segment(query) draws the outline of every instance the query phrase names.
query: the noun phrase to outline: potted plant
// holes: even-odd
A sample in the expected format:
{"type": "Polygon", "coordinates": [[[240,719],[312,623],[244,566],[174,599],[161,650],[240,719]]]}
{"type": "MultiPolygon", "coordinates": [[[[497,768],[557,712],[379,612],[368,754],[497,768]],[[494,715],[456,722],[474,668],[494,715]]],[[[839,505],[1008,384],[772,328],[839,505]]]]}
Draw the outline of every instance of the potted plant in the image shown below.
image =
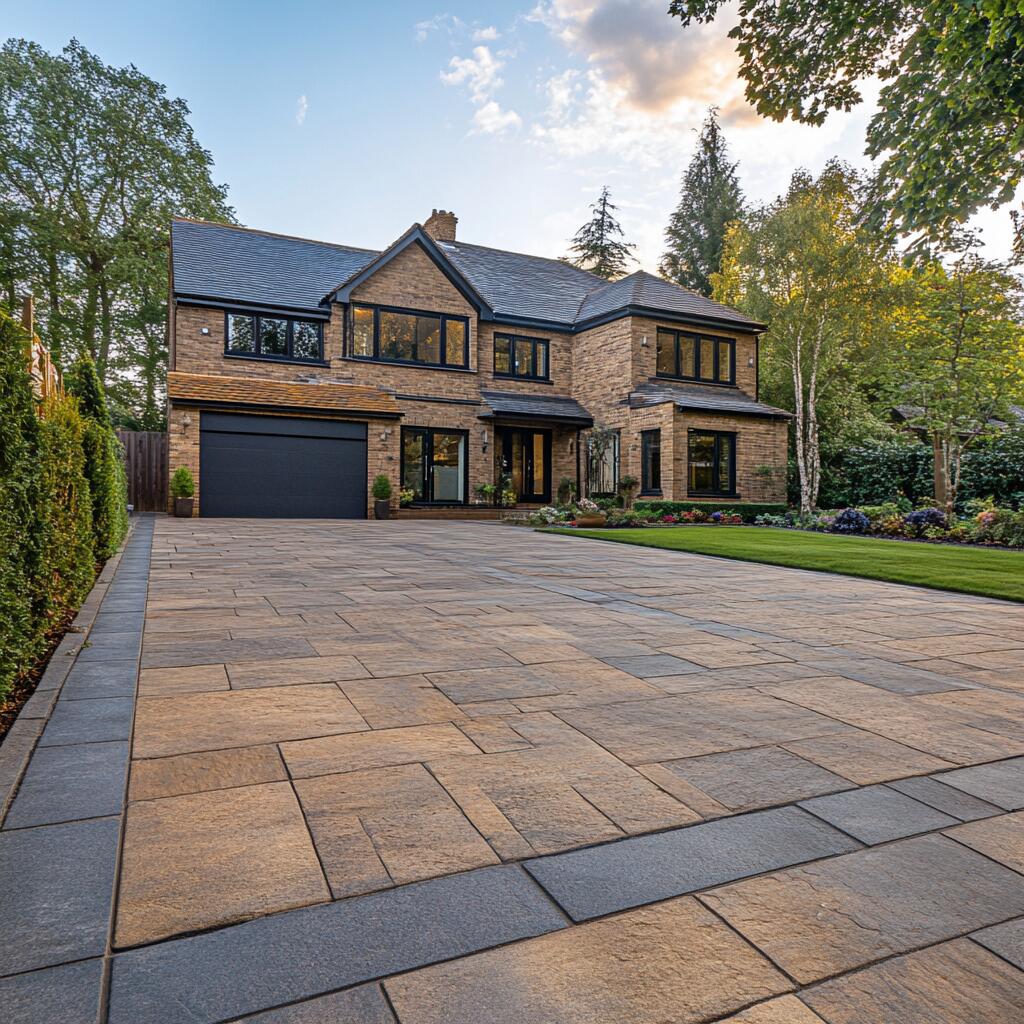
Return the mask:
{"type": "Polygon", "coordinates": [[[478,500],[478,504],[485,505],[489,505],[494,504],[497,490],[496,486],[491,483],[480,483],[475,486],[474,491],[478,500]]]}
{"type": "Polygon", "coordinates": [[[558,485],[557,494],[557,500],[559,505],[568,505],[572,503],[577,491],[577,486],[575,481],[568,477],[563,477],[558,485]]]}
{"type": "Polygon", "coordinates": [[[191,473],[187,467],[181,466],[176,469],[170,481],[170,491],[174,502],[173,508],[175,517],[192,518],[194,509],[194,480],[191,473]]]}
{"type": "Polygon", "coordinates": [[[600,527],[606,525],[606,516],[595,502],[582,498],[577,504],[576,509],[575,522],[578,527],[600,527]]]}
{"type": "Polygon", "coordinates": [[[399,505],[404,508],[411,506],[415,499],[415,491],[411,488],[402,488],[399,492],[399,505]]]}
{"type": "Polygon", "coordinates": [[[388,520],[390,511],[390,501],[392,493],[392,487],[390,479],[384,474],[380,474],[375,477],[372,487],[372,495],[374,499],[374,514],[376,520],[388,520]]]}
{"type": "Polygon", "coordinates": [[[639,490],[640,484],[636,477],[629,475],[625,475],[620,478],[618,489],[623,501],[623,507],[628,510],[632,508],[637,491],[639,490]]]}

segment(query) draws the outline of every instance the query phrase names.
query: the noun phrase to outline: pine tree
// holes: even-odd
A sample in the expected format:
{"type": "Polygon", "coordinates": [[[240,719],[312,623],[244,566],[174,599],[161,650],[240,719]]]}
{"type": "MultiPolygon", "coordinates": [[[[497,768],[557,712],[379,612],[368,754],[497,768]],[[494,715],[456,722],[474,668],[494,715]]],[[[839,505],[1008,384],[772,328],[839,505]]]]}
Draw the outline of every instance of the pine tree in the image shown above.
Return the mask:
{"type": "Polygon", "coordinates": [[[659,268],[664,277],[709,297],[712,291],[710,276],[720,270],[723,243],[728,225],[742,216],[743,200],[736,173],[737,164],[728,160],[727,146],[718,121],[716,108],[710,108],[699,135],[697,149],[683,177],[679,203],[672,215],[665,233],[667,248],[659,268]]]}
{"type": "Polygon", "coordinates": [[[607,279],[612,280],[623,275],[629,261],[636,261],[631,251],[635,248],[635,244],[624,242],[622,229],[614,215],[617,208],[611,201],[608,187],[604,186],[598,199],[590,208],[594,216],[576,232],[571,242],[568,262],[580,268],[607,279]]]}

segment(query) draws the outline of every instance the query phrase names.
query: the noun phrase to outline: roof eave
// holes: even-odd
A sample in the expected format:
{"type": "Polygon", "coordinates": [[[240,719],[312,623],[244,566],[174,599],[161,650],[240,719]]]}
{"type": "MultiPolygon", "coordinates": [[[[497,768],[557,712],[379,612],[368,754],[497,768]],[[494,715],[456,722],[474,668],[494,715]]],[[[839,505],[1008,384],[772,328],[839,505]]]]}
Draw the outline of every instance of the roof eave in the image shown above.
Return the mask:
{"type": "Polygon", "coordinates": [[[175,303],[193,306],[252,312],[266,311],[286,314],[306,316],[314,319],[328,320],[330,316],[329,309],[322,306],[314,307],[295,305],[288,305],[259,301],[246,302],[235,297],[230,299],[214,296],[174,291],[173,296],[175,303]]]}
{"type": "Polygon", "coordinates": [[[577,321],[573,326],[574,332],[590,329],[626,316],[639,316],[701,326],[742,330],[749,333],[759,334],[767,330],[767,325],[753,320],[709,316],[667,310],[635,304],[628,304],[584,321],[577,321]]]}

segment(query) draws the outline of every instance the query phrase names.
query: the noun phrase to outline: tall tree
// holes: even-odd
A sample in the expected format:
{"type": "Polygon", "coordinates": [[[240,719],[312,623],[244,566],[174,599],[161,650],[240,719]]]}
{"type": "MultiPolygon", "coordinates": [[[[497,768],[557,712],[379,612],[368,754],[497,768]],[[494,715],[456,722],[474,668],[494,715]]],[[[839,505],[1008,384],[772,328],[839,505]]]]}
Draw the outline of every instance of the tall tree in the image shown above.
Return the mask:
{"type": "Polygon", "coordinates": [[[699,134],[697,148],[683,178],[678,206],[672,215],[665,233],[667,248],[660,265],[661,273],[670,280],[707,296],[712,295],[710,276],[720,270],[723,243],[728,225],[740,217],[743,209],[743,199],[736,172],[737,163],[729,161],[727,147],[715,109],[711,107],[699,134]]]}
{"type": "Polygon", "coordinates": [[[84,351],[91,357],[120,414],[127,410],[152,424],[162,406],[162,374],[150,373],[155,339],[159,339],[158,362],[164,361],[166,307],[151,298],[166,295],[169,221],[176,214],[216,220],[233,220],[225,187],[211,182],[212,156],[195,141],[184,100],[167,98],[164,87],[132,67],[109,67],[74,39],[56,56],[31,42],[12,38],[0,51],[0,286],[9,300],[26,291],[36,294],[39,329],[62,366],[84,351]]]}
{"type": "Polygon", "coordinates": [[[960,485],[964,453],[980,438],[993,431],[993,421],[1008,414],[1007,405],[1024,399],[1024,327],[1021,304],[1021,282],[1002,265],[984,261],[968,249],[947,268],[936,259],[924,266],[901,272],[904,297],[897,311],[895,341],[891,354],[887,400],[902,407],[910,425],[921,430],[933,446],[934,496],[937,504],[952,512],[960,485]]]}
{"type": "MultiPolygon", "coordinates": [[[[899,233],[941,238],[983,205],[998,206],[1009,201],[1024,172],[1024,21],[1019,0],[790,0],[786,3],[744,2],[730,36],[736,40],[747,97],[761,115],[820,124],[831,110],[849,110],[863,99],[859,83],[875,77],[884,83],[866,138],[868,156],[881,157],[872,206],[873,220],[899,233]]],[[[671,0],[668,11],[686,24],[712,21],[725,0],[671,0]]]]}
{"type": "Polygon", "coordinates": [[[891,301],[891,253],[881,241],[859,229],[856,196],[860,181],[849,167],[833,160],[816,180],[803,170],[794,174],[787,195],[750,214],[745,224],[734,223],[727,236],[721,274],[713,275],[714,297],[735,306],[769,325],[761,350],[767,376],[776,373],[787,378],[794,415],[794,450],[800,485],[801,514],[809,514],[816,505],[821,481],[822,451],[820,409],[824,392],[844,387],[844,370],[856,355],[875,345],[888,320],[883,314],[891,301]]]}
{"type": "Polygon", "coordinates": [[[624,241],[624,234],[615,215],[617,208],[611,201],[608,187],[604,186],[597,201],[589,207],[593,214],[590,220],[579,229],[571,241],[569,263],[609,280],[621,277],[630,261],[635,261],[632,251],[636,245],[624,241]]]}

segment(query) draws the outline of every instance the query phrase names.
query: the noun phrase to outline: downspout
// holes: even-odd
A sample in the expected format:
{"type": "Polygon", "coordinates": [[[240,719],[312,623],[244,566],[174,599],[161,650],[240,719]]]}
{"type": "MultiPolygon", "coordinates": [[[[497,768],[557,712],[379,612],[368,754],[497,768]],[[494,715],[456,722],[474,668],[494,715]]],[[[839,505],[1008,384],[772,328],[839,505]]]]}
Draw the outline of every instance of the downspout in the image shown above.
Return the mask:
{"type": "Polygon", "coordinates": [[[576,431],[575,451],[576,457],[576,492],[577,498],[582,497],[581,462],[580,443],[581,445],[581,430],[577,426],[576,431]]]}

